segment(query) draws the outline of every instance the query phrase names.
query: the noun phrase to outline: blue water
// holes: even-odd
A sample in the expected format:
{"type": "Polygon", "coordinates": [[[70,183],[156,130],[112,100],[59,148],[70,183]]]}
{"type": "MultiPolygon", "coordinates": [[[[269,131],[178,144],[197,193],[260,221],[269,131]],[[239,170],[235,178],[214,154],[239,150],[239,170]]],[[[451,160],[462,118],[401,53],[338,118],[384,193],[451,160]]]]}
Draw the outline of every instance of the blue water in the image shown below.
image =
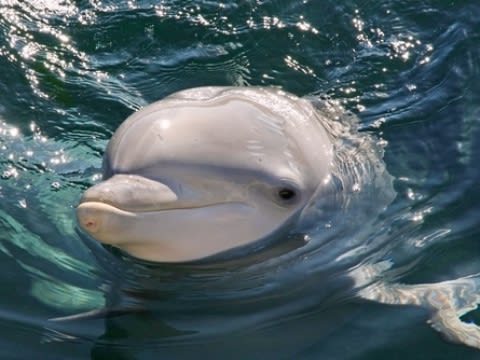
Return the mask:
{"type": "MultiPolygon", "coordinates": [[[[477,359],[478,350],[448,342],[426,324],[430,312],[422,307],[385,305],[359,298],[348,275],[353,267],[371,260],[388,262],[390,268],[380,275],[392,283],[414,284],[439,282],[479,273],[480,167],[480,5],[475,1],[224,1],[30,1],[0,0],[0,323],[0,357],[7,359],[156,359],[160,358],[307,359],[477,359]],[[385,210],[365,212],[370,195],[341,210],[349,222],[333,224],[336,254],[353,241],[366,257],[359,256],[354,264],[338,265],[320,248],[298,253],[268,253],[245,262],[222,263],[199,267],[143,264],[97,244],[78,230],[73,211],[83,191],[100,179],[101,157],[111,134],[128,115],[145,105],[181,89],[206,85],[253,85],[278,86],[299,96],[326,94],[358,117],[360,130],[384,143],[384,163],[393,178],[394,198],[385,210]],[[49,320],[96,309],[109,309],[95,318],[58,322],[49,320]],[[372,219],[355,220],[372,212],[372,219]]],[[[466,320],[480,323],[478,310],[466,315],[466,320]]]]}

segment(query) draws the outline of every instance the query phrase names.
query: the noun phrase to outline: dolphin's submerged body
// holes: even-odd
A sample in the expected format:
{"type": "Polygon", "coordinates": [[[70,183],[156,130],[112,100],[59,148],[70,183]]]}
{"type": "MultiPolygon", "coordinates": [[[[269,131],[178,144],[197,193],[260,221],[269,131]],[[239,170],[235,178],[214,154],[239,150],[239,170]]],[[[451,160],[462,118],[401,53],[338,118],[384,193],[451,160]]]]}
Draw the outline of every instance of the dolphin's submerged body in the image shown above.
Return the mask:
{"type": "Polygon", "coordinates": [[[356,129],[355,117],[348,114],[335,102],[319,98],[302,99],[277,89],[225,87],[204,87],[182,91],[150,105],[131,115],[118,129],[108,144],[103,163],[103,181],[87,190],[84,194],[77,209],[77,215],[81,228],[96,240],[116,247],[136,258],[153,262],[181,263],[208,259],[219,259],[240,249],[254,249],[268,239],[279,238],[280,243],[290,235],[299,233],[304,240],[299,248],[295,248],[288,259],[312,262],[312,268],[338,268],[353,281],[353,290],[362,298],[384,303],[421,305],[433,311],[431,325],[450,340],[480,348],[480,330],[476,325],[462,323],[458,317],[474,308],[479,300],[475,294],[478,287],[476,280],[463,278],[449,282],[406,286],[379,281],[379,274],[386,272],[391,264],[382,257],[388,239],[386,225],[382,225],[381,215],[396,196],[391,179],[382,160],[384,142],[356,129]]]}

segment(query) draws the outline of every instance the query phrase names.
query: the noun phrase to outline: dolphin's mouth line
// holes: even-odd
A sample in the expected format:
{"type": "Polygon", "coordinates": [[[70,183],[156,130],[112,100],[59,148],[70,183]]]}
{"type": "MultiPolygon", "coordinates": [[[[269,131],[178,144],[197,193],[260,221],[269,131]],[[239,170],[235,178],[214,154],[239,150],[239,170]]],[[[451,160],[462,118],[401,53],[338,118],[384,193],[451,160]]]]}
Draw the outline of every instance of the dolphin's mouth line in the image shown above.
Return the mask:
{"type": "Polygon", "coordinates": [[[82,207],[82,205],[99,206],[103,207],[108,206],[113,208],[117,210],[133,214],[173,211],[188,210],[202,209],[212,207],[224,205],[234,205],[251,206],[245,202],[235,201],[230,201],[209,203],[201,205],[193,205],[185,206],[187,205],[177,204],[181,206],[141,209],[134,209],[126,207],[121,207],[116,204],[105,201],[101,201],[89,200],[80,203],[77,207],[78,208],[82,207]]]}
{"type": "Polygon", "coordinates": [[[239,213],[251,212],[252,206],[242,202],[226,202],[212,203],[201,206],[179,207],[172,207],[164,209],[143,211],[123,209],[103,202],[91,201],[86,201],[80,203],[77,207],[77,216],[80,226],[90,234],[97,234],[103,231],[102,228],[112,220],[115,224],[124,223],[120,226],[128,226],[132,219],[135,221],[146,221],[151,223],[152,219],[160,220],[164,213],[166,221],[170,221],[172,216],[177,216],[181,214],[186,217],[191,216],[198,218],[198,216],[203,217],[202,210],[208,215],[215,213],[220,216],[227,211],[223,207],[232,205],[238,207],[239,213]]]}

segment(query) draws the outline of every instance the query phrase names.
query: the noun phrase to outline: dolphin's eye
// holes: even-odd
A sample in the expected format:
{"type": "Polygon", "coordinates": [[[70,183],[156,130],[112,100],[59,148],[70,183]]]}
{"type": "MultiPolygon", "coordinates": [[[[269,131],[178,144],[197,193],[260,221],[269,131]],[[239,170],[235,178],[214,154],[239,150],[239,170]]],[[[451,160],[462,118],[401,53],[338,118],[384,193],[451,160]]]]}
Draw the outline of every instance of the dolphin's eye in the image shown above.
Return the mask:
{"type": "Polygon", "coordinates": [[[280,188],[278,192],[278,196],[283,200],[289,200],[293,199],[296,195],[296,193],[293,189],[287,188],[280,188]]]}

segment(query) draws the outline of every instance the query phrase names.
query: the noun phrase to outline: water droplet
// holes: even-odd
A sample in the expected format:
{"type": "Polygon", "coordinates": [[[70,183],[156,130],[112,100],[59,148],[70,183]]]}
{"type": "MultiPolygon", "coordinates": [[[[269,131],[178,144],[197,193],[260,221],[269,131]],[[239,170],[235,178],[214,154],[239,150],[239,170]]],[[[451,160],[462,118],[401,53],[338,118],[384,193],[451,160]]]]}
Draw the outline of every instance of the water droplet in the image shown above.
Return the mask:
{"type": "Polygon", "coordinates": [[[17,169],[13,168],[11,168],[9,169],[4,171],[2,174],[1,178],[4,179],[8,179],[12,177],[14,178],[18,177],[18,173],[17,169]]]}
{"type": "Polygon", "coordinates": [[[58,190],[61,186],[62,185],[58,182],[56,181],[51,183],[51,187],[56,190],[58,190]]]}

